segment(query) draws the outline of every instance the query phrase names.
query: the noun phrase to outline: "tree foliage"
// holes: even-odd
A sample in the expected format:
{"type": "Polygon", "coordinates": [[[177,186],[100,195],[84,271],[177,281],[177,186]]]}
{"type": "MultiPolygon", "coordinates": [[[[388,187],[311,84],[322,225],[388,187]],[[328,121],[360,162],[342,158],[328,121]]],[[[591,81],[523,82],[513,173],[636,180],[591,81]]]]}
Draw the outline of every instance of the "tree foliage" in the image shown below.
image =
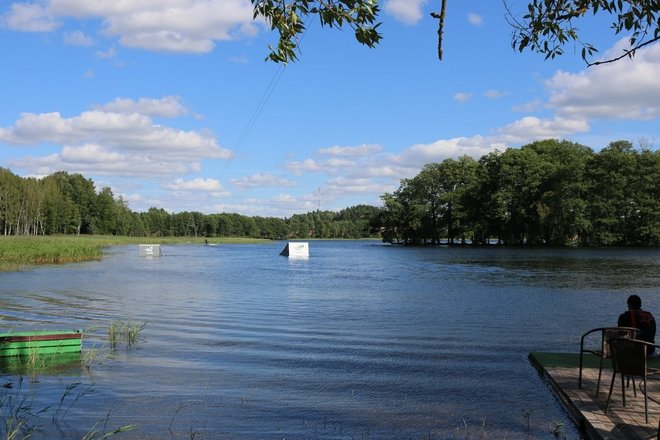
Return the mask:
{"type": "Polygon", "coordinates": [[[520,21],[513,18],[513,14],[509,13],[510,22],[514,29],[512,46],[521,52],[528,49],[545,55],[546,60],[564,54],[564,46],[571,41],[581,46],[581,56],[588,65],[594,65],[611,62],[627,57],[633,57],[637,49],[657,41],[660,37],[660,0],[534,0],[529,3],[527,12],[520,21]],[[628,45],[623,54],[604,61],[590,62],[589,60],[597,50],[592,44],[581,39],[577,25],[577,21],[601,13],[606,13],[612,16],[611,30],[616,35],[624,33],[628,36],[628,45]]]}
{"type": "Polygon", "coordinates": [[[234,213],[168,212],[161,208],[151,207],[145,212],[133,212],[121,197],[115,198],[108,186],[96,192],[94,182],[78,174],[58,172],[41,179],[20,177],[0,167],[0,235],[103,234],[134,236],[174,236],[245,237],[275,239],[345,238],[351,239],[381,236],[385,242],[412,244],[485,244],[495,242],[506,245],[593,246],[660,246],[660,152],[642,143],[637,149],[628,141],[614,141],[597,153],[588,147],[567,141],[545,140],[502,151],[494,151],[476,160],[467,156],[425,165],[415,177],[402,179],[397,190],[382,195],[383,207],[358,205],[336,212],[318,210],[285,218],[246,216],[234,213]]]}
{"type": "Polygon", "coordinates": [[[469,158],[453,159],[426,165],[416,177],[402,180],[398,190],[382,196],[384,207],[380,217],[384,240],[412,244],[464,243],[485,244],[494,240],[498,243],[510,245],[599,246],[660,246],[660,152],[644,148],[636,149],[627,141],[615,141],[598,153],[585,146],[565,141],[545,140],[502,152],[497,151],[484,156],[478,161],[469,158]]]}
{"type": "Polygon", "coordinates": [[[177,236],[240,237],[275,239],[344,238],[362,238],[378,236],[378,230],[373,222],[380,208],[364,205],[353,206],[338,212],[320,211],[294,215],[290,218],[260,217],[250,217],[234,213],[205,214],[198,212],[169,213],[161,208],[151,207],[145,212],[132,212],[123,197],[115,198],[110,187],[104,187],[97,194],[93,181],[78,174],[57,172],[42,179],[22,178],[0,167],[0,235],[94,234],[101,235],[146,236],[177,236]]]}
{"type": "MultiPolygon", "coordinates": [[[[599,64],[633,56],[638,49],[660,39],[660,0],[531,0],[519,19],[520,14],[505,2],[506,16],[513,29],[512,47],[520,51],[529,50],[545,55],[546,59],[562,55],[566,44],[572,42],[582,46],[581,56],[588,65],[599,64]],[[590,58],[599,50],[590,43],[581,39],[577,22],[589,16],[608,14],[613,17],[610,30],[615,35],[627,33],[629,45],[622,55],[605,61],[589,62],[590,58]]],[[[378,0],[252,0],[255,18],[263,18],[278,35],[277,47],[270,46],[269,60],[284,63],[296,60],[300,40],[313,18],[318,17],[321,25],[333,28],[349,27],[353,29],[356,41],[369,47],[375,47],[381,39],[378,0]]],[[[447,0],[440,0],[440,11],[430,13],[433,18],[438,20],[438,58],[443,59],[442,43],[445,23],[447,0]]]]}
{"type": "Polygon", "coordinates": [[[376,0],[252,0],[254,8],[254,18],[262,17],[279,36],[276,48],[269,46],[271,51],[268,57],[272,61],[284,63],[297,60],[296,50],[299,44],[299,40],[306,30],[307,22],[317,15],[322,26],[333,28],[341,28],[347,26],[353,29],[356,41],[373,48],[380,40],[382,35],[377,31],[380,24],[375,22],[380,9],[376,0]]]}

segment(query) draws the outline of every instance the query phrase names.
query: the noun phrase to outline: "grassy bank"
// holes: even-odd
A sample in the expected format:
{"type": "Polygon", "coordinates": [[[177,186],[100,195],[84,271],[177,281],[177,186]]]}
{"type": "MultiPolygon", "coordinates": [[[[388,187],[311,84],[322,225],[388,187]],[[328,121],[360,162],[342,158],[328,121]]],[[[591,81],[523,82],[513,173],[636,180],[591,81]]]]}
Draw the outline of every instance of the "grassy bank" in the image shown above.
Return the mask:
{"type": "MultiPolygon", "coordinates": [[[[115,245],[126,245],[143,243],[154,244],[205,244],[205,237],[131,237],[109,236],[70,236],[0,236],[0,272],[19,270],[27,266],[45,264],[56,264],[98,260],[103,257],[103,247],[115,245]]],[[[255,243],[264,242],[268,240],[237,238],[211,238],[208,243],[224,244],[231,243],[255,243]]]]}

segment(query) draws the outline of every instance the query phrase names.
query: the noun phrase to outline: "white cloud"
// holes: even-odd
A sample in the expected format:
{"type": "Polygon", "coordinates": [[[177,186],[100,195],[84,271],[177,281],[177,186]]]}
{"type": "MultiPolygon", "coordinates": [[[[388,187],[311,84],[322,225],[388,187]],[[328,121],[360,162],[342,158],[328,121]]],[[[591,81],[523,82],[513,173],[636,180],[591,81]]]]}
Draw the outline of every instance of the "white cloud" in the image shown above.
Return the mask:
{"type": "Polygon", "coordinates": [[[394,165],[389,164],[387,165],[381,165],[379,160],[377,164],[371,164],[368,166],[363,166],[359,168],[359,174],[365,176],[377,178],[394,179],[399,179],[402,177],[400,168],[394,165]]]}
{"type": "MultiPolygon", "coordinates": [[[[578,73],[558,72],[545,83],[550,93],[549,106],[562,118],[594,119],[599,118],[648,120],[660,117],[660,82],[656,79],[660,77],[660,42],[640,50],[633,60],[623,59],[611,64],[595,66],[578,73]]],[[[606,58],[620,53],[623,41],[605,54],[606,58]]]]}
{"type": "Polygon", "coordinates": [[[137,193],[132,193],[130,194],[126,194],[122,195],[122,198],[126,201],[130,203],[141,203],[144,199],[144,198],[141,194],[137,193]]]}
{"type": "Polygon", "coordinates": [[[254,35],[256,31],[251,2],[243,0],[209,0],[203,1],[173,0],[114,1],[45,0],[42,6],[24,2],[15,2],[3,18],[4,25],[15,30],[48,32],[57,29],[60,21],[68,18],[101,20],[103,34],[109,37],[118,39],[119,43],[125,46],[150,50],[195,53],[205,53],[212,50],[216,41],[231,40],[238,35],[254,35]]]}
{"type": "Polygon", "coordinates": [[[316,172],[321,170],[322,168],[318,163],[318,162],[312,159],[307,159],[301,162],[299,161],[295,161],[289,164],[285,167],[294,173],[294,174],[299,175],[303,174],[303,172],[307,171],[316,172]]]}
{"type": "Polygon", "coordinates": [[[232,179],[231,183],[236,186],[243,189],[259,188],[286,187],[291,187],[296,186],[295,182],[285,178],[276,176],[268,173],[259,173],[252,175],[243,177],[239,179],[232,179]]]}
{"type": "Polygon", "coordinates": [[[45,176],[58,171],[66,171],[80,173],[86,176],[99,175],[125,177],[153,177],[187,173],[193,170],[194,166],[180,162],[159,161],[152,157],[135,155],[128,155],[122,156],[122,160],[104,161],[102,157],[112,157],[112,153],[106,150],[93,161],[85,157],[83,152],[74,150],[70,147],[63,155],[57,153],[46,156],[36,157],[29,156],[10,160],[9,165],[13,167],[28,170],[30,174],[45,176]]]}
{"type": "Polygon", "coordinates": [[[467,17],[469,23],[476,26],[479,26],[483,24],[483,18],[481,15],[473,13],[469,13],[467,17]]]}
{"type": "Polygon", "coordinates": [[[243,55],[239,56],[233,56],[229,58],[229,60],[231,63],[240,64],[249,64],[249,60],[247,56],[248,55],[243,55]]]}
{"type": "MultiPolygon", "coordinates": [[[[376,204],[381,193],[394,191],[402,178],[409,177],[420,169],[403,165],[397,157],[384,154],[381,145],[364,144],[355,146],[336,146],[318,149],[315,153],[321,156],[331,156],[325,160],[319,160],[314,157],[290,163],[286,167],[297,175],[308,173],[321,174],[330,178],[318,186],[323,206],[348,206],[359,202],[367,197],[376,204]]],[[[312,194],[312,198],[318,198],[319,194],[312,194]]],[[[315,205],[311,209],[318,209],[315,205]]]]}
{"type": "Polygon", "coordinates": [[[544,105],[540,99],[535,99],[535,100],[517,105],[512,108],[512,111],[517,112],[522,112],[529,113],[539,109],[544,105]]]}
{"type": "Polygon", "coordinates": [[[356,163],[354,159],[342,158],[332,158],[328,160],[323,162],[322,161],[322,166],[327,169],[329,168],[333,169],[342,168],[352,168],[356,163]]]}
{"type": "Polygon", "coordinates": [[[117,52],[116,48],[113,46],[111,47],[105,51],[98,51],[95,53],[98,58],[105,59],[112,59],[116,57],[117,56],[117,52]]]}
{"type": "Polygon", "coordinates": [[[458,102],[462,103],[466,103],[467,102],[472,98],[472,94],[465,92],[458,92],[453,95],[453,99],[458,102]]]}
{"type": "Polygon", "coordinates": [[[215,212],[239,212],[245,215],[252,215],[281,217],[288,217],[296,213],[305,213],[317,209],[318,205],[318,201],[313,194],[307,194],[296,196],[289,194],[278,194],[270,198],[249,198],[244,200],[240,203],[217,204],[212,207],[215,212]]]}
{"type": "Polygon", "coordinates": [[[485,92],[484,91],[484,96],[490,99],[498,99],[508,95],[506,94],[508,93],[501,91],[492,89],[485,92]]]}
{"type": "Polygon", "coordinates": [[[318,160],[311,158],[306,159],[302,161],[295,161],[286,165],[286,168],[298,176],[307,173],[322,173],[331,176],[345,175],[355,177],[359,176],[372,177],[390,177],[396,173],[391,167],[382,165],[382,160],[386,160],[380,157],[381,148],[359,146],[357,147],[332,147],[328,149],[323,148],[318,150],[318,153],[323,155],[334,154],[338,156],[325,160],[318,160]]]}
{"type": "Polygon", "coordinates": [[[154,124],[148,116],[136,113],[127,114],[92,110],[70,118],[64,118],[57,112],[38,114],[24,113],[14,126],[7,128],[0,128],[0,142],[21,145],[37,144],[47,142],[78,145],[86,143],[97,143],[120,150],[135,151],[147,154],[169,155],[171,160],[183,160],[193,158],[210,158],[229,159],[232,153],[219,147],[216,140],[208,135],[193,131],[185,131],[154,124]]]}
{"type": "Polygon", "coordinates": [[[501,141],[514,144],[525,143],[540,139],[557,138],[581,132],[585,132],[589,130],[589,123],[585,120],[573,119],[569,119],[558,117],[551,119],[541,119],[537,117],[529,116],[520,119],[499,129],[497,138],[501,141]]]}
{"type": "Polygon", "coordinates": [[[79,31],[66,32],[63,37],[65,44],[73,46],[88,47],[94,45],[94,40],[83,32],[78,30],[79,31]]]}
{"type": "Polygon", "coordinates": [[[129,35],[121,36],[119,40],[121,44],[128,47],[153,50],[157,51],[176,52],[203,53],[211,52],[215,46],[212,39],[208,38],[192,38],[183,33],[166,30],[159,30],[150,32],[136,32],[129,35]]]}
{"type": "Polygon", "coordinates": [[[117,98],[111,102],[98,107],[97,105],[96,109],[108,112],[125,113],[123,114],[137,113],[152,116],[172,118],[188,114],[189,110],[182,104],[180,98],[175,96],[167,96],[158,99],[150,98],[140,98],[136,101],[131,99],[123,98],[117,98]]]}
{"type": "Polygon", "coordinates": [[[280,203],[286,203],[290,204],[291,203],[297,203],[301,199],[299,198],[289,194],[279,194],[273,197],[273,201],[280,203]]]}
{"type": "Polygon", "coordinates": [[[179,178],[170,183],[162,184],[161,187],[165,189],[177,192],[200,192],[207,193],[215,197],[226,197],[230,195],[230,193],[224,189],[218,180],[210,178],[202,179],[204,178],[198,178],[190,180],[186,180],[179,178]]]}
{"type": "Polygon", "coordinates": [[[0,26],[15,30],[34,32],[48,32],[57,29],[60,25],[58,21],[49,13],[48,9],[39,5],[31,3],[13,3],[9,11],[0,17],[0,26]]]}
{"type": "Polygon", "coordinates": [[[335,146],[326,148],[322,148],[318,150],[319,154],[327,155],[342,156],[361,156],[368,155],[382,151],[382,147],[380,145],[366,144],[355,146],[335,146]]]}
{"type": "Polygon", "coordinates": [[[370,179],[362,178],[339,177],[330,180],[323,186],[325,194],[329,193],[336,196],[348,193],[374,193],[381,194],[388,191],[391,191],[392,185],[380,183],[370,179]]]}
{"type": "Polygon", "coordinates": [[[414,24],[420,21],[422,17],[422,11],[423,7],[427,2],[427,0],[387,0],[385,3],[384,10],[398,20],[407,24],[414,24]]]}
{"type": "Polygon", "coordinates": [[[404,151],[401,155],[394,156],[390,159],[403,167],[408,168],[408,172],[414,169],[416,174],[425,164],[432,162],[440,162],[449,158],[455,158],[466,155],[477,159],[486,154],[501,146],[498,140],[481,136],[474,136],[472,137],[462,137],[450,139],[441,139],[429,144],[417,144],[410,147],[404,151]]]}
{"type": "Polygon", "coordinates": [[[94,144],[86,144],[78,147],[68,146],[63,147],[61,154],[59,155],[62,161],[72,163],[92,163],[103,162],[114,163],[126,160],[126,156],[116,152],[109,151],[98,145],[94,144]]]}
{"type": "Polygon", "coordinates": [[[90,111],[68,118],[57,112],[37,114],[25,113],[10,127],[0,127],[0,143],[27,146],[40,146],[44,144],[61,145],[61,151],[47,156],[14,159],[11,165],[45,175],[59,170],[71,170],[92,175],[106,175],[114,173],[123,176],[150,176],[199,171],[201,167],[199,161],[206,159],[230,159],[231,152],[220,147],[216,139],[209,134],[191,130],[183,130],[155,124],[148,114],[174,117],[187,111],[176,98],[166,97],[161,99],[142,98],[136,101],[119,99],[90,111]]]}

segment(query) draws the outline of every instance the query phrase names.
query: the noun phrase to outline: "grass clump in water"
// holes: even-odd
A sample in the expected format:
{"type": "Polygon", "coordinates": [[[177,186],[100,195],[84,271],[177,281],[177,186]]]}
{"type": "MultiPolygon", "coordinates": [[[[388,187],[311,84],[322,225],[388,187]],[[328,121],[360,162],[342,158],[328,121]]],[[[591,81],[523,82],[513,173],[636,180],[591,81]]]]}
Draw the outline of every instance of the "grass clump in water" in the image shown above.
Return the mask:
{"type": "Polygon", "coordinates": [[[115,321],[111,323],[108,332],[108,342],[113,350],[118,348],[122,342],[126,345],[126,349],[130,348],[138,342],[141,331],[146,327],[147,323],[145,322],[123,321],[115,321]]]}

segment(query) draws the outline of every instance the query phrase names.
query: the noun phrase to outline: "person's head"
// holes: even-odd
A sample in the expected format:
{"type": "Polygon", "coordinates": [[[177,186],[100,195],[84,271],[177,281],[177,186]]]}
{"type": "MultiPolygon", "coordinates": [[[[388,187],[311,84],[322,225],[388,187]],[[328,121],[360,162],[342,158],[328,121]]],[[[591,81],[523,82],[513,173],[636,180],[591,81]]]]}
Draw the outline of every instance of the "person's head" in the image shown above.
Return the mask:
{"type": "Polygon", "coordinates": [[[627,304],[629,308],[629,309],[636,310],[640,309],[642,304],[641,299],[638,295],[630,295],[627,300],[627,304]]]}

